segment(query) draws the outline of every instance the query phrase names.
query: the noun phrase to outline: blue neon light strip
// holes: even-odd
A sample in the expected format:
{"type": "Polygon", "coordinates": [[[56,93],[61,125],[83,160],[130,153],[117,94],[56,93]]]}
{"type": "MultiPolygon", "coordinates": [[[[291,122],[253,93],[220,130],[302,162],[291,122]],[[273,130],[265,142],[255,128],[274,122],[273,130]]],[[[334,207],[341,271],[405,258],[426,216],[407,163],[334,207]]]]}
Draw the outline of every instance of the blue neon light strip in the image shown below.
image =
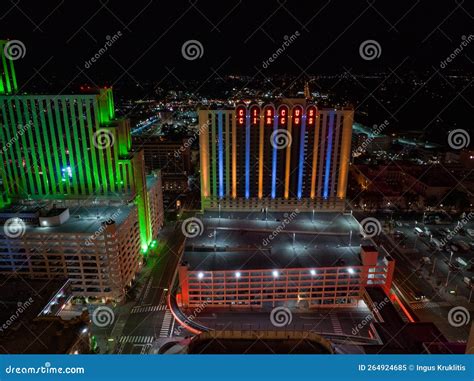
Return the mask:
{"type": "Polygon", "coordinates": [[[303,115],[302,119],[301,128],[300,140],[299,157],[298,179],[297,195],[298,199],[301,199],[302,195],[303,177],[304,157],[305,135],[306,115],[303,115]]]}
{"type": "Polygon", "coordinates": [[[334,117],[334,112],[330,112],[329,115],[329,122],[328,143],[326,153],[325,172],[324,187],[323,198],[326,199],[328,198],[329,188],[329,181],[331,161],[331,155],[333,139],[334,117]]]}
{"type": "Polygon", "coordinates": [[[219,198],[224,198],[224,169],[223,146],[223,116],[222,112],[218,112],[218,160],[219,192],[219,198]]]}
{"type": "MultiPolygon", "coordinates": [[[[272,159],[272,181],[271,198],[274,199],[276,198],[276,187],[277,159],[277,151],[276,144],[272,144],[273,148],[272,159]]],[[[273,129],[275,132],[278,128],[278,121],[276,117],[276,115],[274,115],[274,122],[273,129]]]]}
{"type": "Polygon", "coordinates": [[[248,111],[247,110],[246,121],[246,144],[245,165],[246,172],[245,175],[245,197],[247,200],[250,196],[250,115],[248,111]]]}

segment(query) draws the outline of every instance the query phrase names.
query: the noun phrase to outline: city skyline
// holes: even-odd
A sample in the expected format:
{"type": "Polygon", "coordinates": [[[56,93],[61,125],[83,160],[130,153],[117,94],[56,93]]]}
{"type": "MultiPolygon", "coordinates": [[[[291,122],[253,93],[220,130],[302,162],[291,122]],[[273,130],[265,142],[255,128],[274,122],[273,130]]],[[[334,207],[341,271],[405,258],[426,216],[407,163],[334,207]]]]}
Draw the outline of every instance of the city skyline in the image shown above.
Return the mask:
{"type": "MultiPolygon", "coordinates": [[[[46,4],[14,0],[3,3],[0,43],[0,359],[6,360],[5,376],[16,373],[14,362],[8,368],[10,354],[61,355],[41,362],[48,370],[78,354],[75,372],[84,372],[89,361],[102,361],[107,377],[94,370],[85,377],[108,379],[134,357],[135,364],[116,379],[156,377],[145,364],[153,356],[162,368],[175,367],[175,380],[194,376],[188,358],[203,367],[208,356],[160,356],[164,354],[240,354],[252,362],[253,354],[288,355],[296,379],[308,354],[314,361],[310,368],[334,374],[333,380],[378,377],[415,378],[419,376],[471,379],[474,348],[474,160],[472,117],[474,93],[472,4],[453,0],[437,6],[422,1],[400,4],[377,1],[343,2],[234,1],[217,5],[201,1],[120,3],[107,1],[85,3],[57,1],[46,4]],[[125,360],[114,368],[110,365],[117,357],[125,360]]],[[[212,381],[217,364],[196,377],[212,381]]],[[[30,359],[24,355],[18,361],[24,366],[30,359]]]]}

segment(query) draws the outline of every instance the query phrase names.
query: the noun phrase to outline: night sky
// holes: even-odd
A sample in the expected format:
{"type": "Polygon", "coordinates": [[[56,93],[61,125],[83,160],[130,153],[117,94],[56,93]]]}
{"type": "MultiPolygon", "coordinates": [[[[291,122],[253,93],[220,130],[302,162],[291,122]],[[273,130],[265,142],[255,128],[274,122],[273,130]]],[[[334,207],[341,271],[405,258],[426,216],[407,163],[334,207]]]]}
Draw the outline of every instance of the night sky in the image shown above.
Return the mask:
{"type": "MultiPolygon", "coordinates": [[[[265,75],[285,73],[299,75],[343,72],[347,70],[360,73],[389,71],[403,65],[396,70],[425,70],[439,65],[473,30],[474,7],[472,2],[447,0],[434,7],[432,1],[233,1],[171,1],[17,1],[3,0],[1,6],[1,37],[20,40],[26,45],[26,56],[16,62],[20,82],[40,83],[44,80],[88,80],[99,83],[106,81],[113,83],[124,79],[139,80],[160,80],[168,76],[176,79],[203,78],[234,73],[254,75],[260,71],[265,75]],[[376,40],[381,46],[380,57],[370,61],[362,59],[359,53],[359,45],[366,40],[376,40]],[[201,59],[185,60],[180,49],[187,40],[199,40],[204,50],[201,59]],[[300,36],[267,69],[261,66],[285,41],[285,36],[292,36],[297,30],[300,36]],[[118,33],[122,34],[99,60],[88,68],[84,64],[105,44],[107,37],[118,33]]],[[[454,60],[449,69],[471,70],[474,59],[474,47],[468,46],[465,53],[454,60]]]]}

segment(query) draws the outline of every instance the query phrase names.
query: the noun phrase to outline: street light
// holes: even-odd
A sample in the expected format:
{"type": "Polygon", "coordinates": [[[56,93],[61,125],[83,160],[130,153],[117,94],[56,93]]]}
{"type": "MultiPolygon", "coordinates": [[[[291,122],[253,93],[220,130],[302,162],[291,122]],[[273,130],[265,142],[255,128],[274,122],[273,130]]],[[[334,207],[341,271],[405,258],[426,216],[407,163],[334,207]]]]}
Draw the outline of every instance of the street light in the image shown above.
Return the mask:
{"type": "Polygon", "coordinates": [[[241,277],[241,273],[240,272],[236,272],[235,274],[236,278],[240,278],[241,277]]]}
{"type": "Polygon", "coordinates": [[[278,277],[279,274],[278,271],[274,270],[272,273],[273,277],[276,277],[274,278],[278,277]]]}
{"type": "Polygon", "coordinates": [[[313,269],[311,269],[310,272],[311,275],[314,276],[316,275],[316,271],[313,269]]]}
{"type": "Polygon", "coordinates": [[[205,276],[204,275],[203,272],[199,272],[198,274],[198,278],[201,279],[205,276]]]}

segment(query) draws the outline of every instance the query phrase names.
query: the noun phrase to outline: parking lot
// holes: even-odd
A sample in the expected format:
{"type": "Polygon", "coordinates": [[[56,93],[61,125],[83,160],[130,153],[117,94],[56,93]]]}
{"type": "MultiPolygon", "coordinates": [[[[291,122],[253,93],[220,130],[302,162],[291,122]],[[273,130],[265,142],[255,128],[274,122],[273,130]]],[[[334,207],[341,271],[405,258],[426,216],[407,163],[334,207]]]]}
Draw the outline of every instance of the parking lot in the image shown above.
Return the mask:
{"type": "MultiPolygon", "coordinates": [[[[430,278],[438,288],[452,295],[465,297],[472,300],[472,285],[474,281],[474,221],[463,222],[461,218],[451,220],[447,218],[436,221],[432,218],[418,221],[410,221],[396,220],[390,224],[389,235],[403,254],[407,257],[420,274],[430,278]]],[[[424,295],[414,295],[420,299],[424,295]]]]}

